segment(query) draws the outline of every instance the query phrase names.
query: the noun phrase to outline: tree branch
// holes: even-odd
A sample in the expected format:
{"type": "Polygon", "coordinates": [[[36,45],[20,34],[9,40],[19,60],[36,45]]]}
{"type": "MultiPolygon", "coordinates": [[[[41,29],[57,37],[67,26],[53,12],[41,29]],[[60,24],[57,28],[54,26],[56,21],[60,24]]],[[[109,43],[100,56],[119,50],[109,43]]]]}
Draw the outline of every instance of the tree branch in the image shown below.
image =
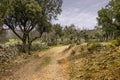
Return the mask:
{"type": "Polygon", "coordinates": [[[22,37],[19,35],[18,34],[10,25],[6,23],[6,24],[13,32],[18,38],[22,40],[22,37]]]}
{"type": "Polygon", "coordinates": [[[31,43],[37,39],[41,37],[36,37],[34,38],[29,42],[31,43]]]}
{"type": "Polygon", "coordinates": [[[23,33],[24,32],[21,25],[19,24],[20,29],[23,33]]]}

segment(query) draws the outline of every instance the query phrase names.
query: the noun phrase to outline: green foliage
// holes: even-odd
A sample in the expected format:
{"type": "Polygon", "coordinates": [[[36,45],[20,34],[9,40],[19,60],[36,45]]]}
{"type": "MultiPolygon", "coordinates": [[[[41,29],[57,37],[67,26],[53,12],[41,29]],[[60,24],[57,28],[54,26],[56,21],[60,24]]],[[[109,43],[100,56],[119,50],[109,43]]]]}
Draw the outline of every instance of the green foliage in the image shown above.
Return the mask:
{"type": "Polygon", "coordinates": [[[91,51],[98,50],[101,46],[101,44],[99,43],[92,43],[88,44],[88,50],[91,51]]]}
{"type": "Polygon", "coordinates": [[[5,43],[5,46],[14,46],[18,44],[22,44],[21,43],[19,40],[15,39],[9,39],[9,41],[5,43]]]}
{"type": "Polygon", "coordinates": [[[39,41],[35,41],[32,45],[32,49],[30,50],[35,51],[46,49],[50,48],[46,45],[46,44],[38,40],[39,41]]]}
{"type": "Polygon", "coordinates": [[[55,24],[54,26],[53,24],[53,31],[55,31],[55,35],[57,36],[58,35],[60,37],[64,35],[62,28],[63,27],[59,24],[55,24]]]}
{"type": "Polygon", "coordinates": [[[115,47],[120,46],[120,38],[118,38],[112,42],[111,45],[111,46],[115,47]]]}
{"type": "Polygon", "coordinates": [[[119,12],[120,8],[120,1],[118,0],[111,0],[108,5],[104,8],[103,7],[100,11],[99,9],[98,15],[98,19],[97,17],[99,26],[102,26],[102,30],[105,32],[105,36],[107,37],[112,35],[114,37],[119,37],[120,33],[119,35],[120,31],[120,26],[119,28],[120,24],[120,16],[119,18],[120,14],[119,12]]]}
{"type": "Polygon", "coordinates": [[[51,20],[56,18],[58,14],[62,13],[61,12],[62,0],[5,0],[1,2],[0,9],[0,22],[4,22],[4,24],[6,24],[13,32],[23,43],[22,50],[23,48],[23,52],[26,52],[26,46],[27,48],[26,44],[28,41],[29,48],[27,49],[30,49],[30,47],[33,41],[34,41],[38,38],[40,38],[43,33],[44,32],[48,32],[49,30],[50,25],[51,27],[51,20]],[[30,33],[30,32],[34,30],[39,32],[39,34],[38,35],[31,38],[30,33]],[[20,32],[21,31],[23,35],[19,35],[21,34],[17,33],[17,30],[18,28],[20,32]]]}

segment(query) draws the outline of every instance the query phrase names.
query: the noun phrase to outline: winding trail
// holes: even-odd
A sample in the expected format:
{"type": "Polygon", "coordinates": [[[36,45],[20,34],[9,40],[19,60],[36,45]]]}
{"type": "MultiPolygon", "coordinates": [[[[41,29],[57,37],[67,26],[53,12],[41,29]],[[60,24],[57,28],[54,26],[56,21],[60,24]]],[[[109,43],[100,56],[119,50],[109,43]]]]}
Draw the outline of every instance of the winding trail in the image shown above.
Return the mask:
{"type": "Polygon", "coordinates": [[[68,46],[64,46],[60,47],[57,47],[50,49],[44,52],[47,54],[43,56],[43,57],[32,60],[28,63],[23,66],[18,70],[11,76],[4,80],[69,80],[69,72],[68,68],[69,66],[69,62],[67,62],[63,64],[59,64],[58,61],[58,60],[63,59],[61,58],[65,56],[62,54],[63,52],[68,46]],[[51,59],[50,63],[46,66],[41,69],[37,69],[40,65],[44,59],[46,57],[50,57],[51,59]]]}

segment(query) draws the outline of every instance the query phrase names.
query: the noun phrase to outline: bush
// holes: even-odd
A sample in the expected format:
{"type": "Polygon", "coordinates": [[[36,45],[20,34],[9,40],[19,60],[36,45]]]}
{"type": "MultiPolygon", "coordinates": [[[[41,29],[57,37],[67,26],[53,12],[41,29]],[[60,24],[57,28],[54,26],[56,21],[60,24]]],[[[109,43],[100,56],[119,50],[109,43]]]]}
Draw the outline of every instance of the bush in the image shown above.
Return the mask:
{"type": "Polygon", "coordinates": [[[41,42],[41,41],[37,41],[33,43],[31,49],[33,51],[39,50],[48,49],[48,48],[47,44],[41,42]]]}
{"type": "Polygon", "coordinates": [[[0,63],[4,63],[9,62],[17,55],[18,55],[19,51],[17,47],[16,49],[16,46],[12,46],[10,47],[5,47],[2,49],[0,49],[0,63]]]}
{"type": "Polygon", "coordinates": [[[101,46],[101,44],[99,43],[90,43],[92,44],[88,44],[88,49],[89,51],[98,50],[101,46]]]}
{"type": "Polygon", "coordinates": [[[15,46],[17,44],[21,44],[21,42],[19,40],[15,39],[9,39],[9,41],[5,43],[5,46],[9,47],[10,46],[15,46]]]}
{"type": "Polygon", "coordinates": [[[111,45],[113,47],[120,46],[120,38],[118,38],[112,42],[111,45]]]}

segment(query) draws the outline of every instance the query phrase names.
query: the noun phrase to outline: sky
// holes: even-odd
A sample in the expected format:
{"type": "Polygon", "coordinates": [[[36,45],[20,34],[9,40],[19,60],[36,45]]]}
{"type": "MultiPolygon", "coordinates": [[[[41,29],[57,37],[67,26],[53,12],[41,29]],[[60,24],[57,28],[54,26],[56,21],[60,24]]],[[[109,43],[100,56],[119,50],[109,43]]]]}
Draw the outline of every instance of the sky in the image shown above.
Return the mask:
{"type": "Polygon", "coordinates": [[[99,10],[107,5],[110,0],[63,0],[62,11],[61,15],[58,16],[58,20],[56,21],[54,21],[54,23],[58,23],[62,25],[63,26],[73,24],[75,24],[78,28],[83,29],[83,28],[88,29],[92,29],[97,25],[97,21],[96,18],[98,14],[97,15],[98,10],[99,10]]]}

